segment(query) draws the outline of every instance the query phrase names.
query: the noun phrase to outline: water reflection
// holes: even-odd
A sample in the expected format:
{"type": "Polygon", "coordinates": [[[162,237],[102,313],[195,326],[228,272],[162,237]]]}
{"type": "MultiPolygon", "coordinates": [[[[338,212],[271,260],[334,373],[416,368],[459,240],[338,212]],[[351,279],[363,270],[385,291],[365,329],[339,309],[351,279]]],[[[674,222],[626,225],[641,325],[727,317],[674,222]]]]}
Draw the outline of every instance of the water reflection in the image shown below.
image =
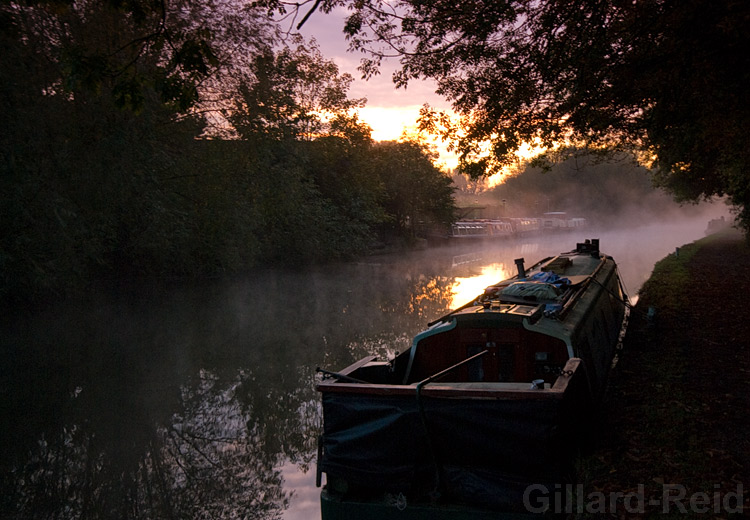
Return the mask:
{"type": "Polygon", "coordinates": [[[338,267],[337,271],[267,272],[243,280],[162,291],[144,287],[94,294],[89,301],[57,308],[42,316],[5,318],[0,335],[3,420],[0,441],[9,448],[0,455],[2,516],[22,518],[190,518],[203,517],[280,518],[296,514],[299,504],[289,512],[290,500],[306,494],[288,484],[310,476],[320,425],[319,402],[314,390],[314,367],[345,365],[370,352],[386,355],[407,348],[413,334],[429,316],[444,312],[449,302],[451,279],[389,261],[338,267]]]}
{"type": "Polygon", "coordinates": [[[474,276],[462,277],[456,277],[452,290],[452,298],[451,307],[457,307],[466,303],[472,300],[479,294],[481,294],[486,287],[506,278],[512,275],[511,269],[504,263],[493,263],[488,265],[482,266],[480,272],[474,276]]]}
{"type": "MultiPolygon", "coordinates": [[[[482,250],[471,247],[435,249],[405,255],[374,258],[368,262],[302,272],[264,272],[238,280],[164,290],[142,287],[97,292],[88,301],[59,307],[42,316],[2,318],[0,362],[0,441],[5,448],[0,456],[0,514],[12,518],[167,518],[224,517],[313,519],[319,516],[314,461],[320,424],[319,401],[314,389],[316,365],[337,370],[368,354],[389,356],[408,347],[414,334],[430,321],[513,273],[515,258],[524,257],[528,264],[567,249],[585,237],[567,236],[530,241],[498,243],[482,250]]],[[[634,292],[649,275],[654,262],[680,245],[699,237],[706,224],[702,221],[665,230],[665,226],[637,230],[625,235],[600,234],[603,248],[619,261],[627,287],[634,292]]]]}
{"type": "Polygon", "coordinates": [[[59,388],[36,381],[38,393],[51,395],[57,409],[38,401],[50,415],[42,418],[31,410],[14,419],[32,419],[32,425],[18,424],[11,425],[25,430],[26,438],[16,445],[15,460],[4,460],[3,511],[22,518],[172,518],[225,517],[280,518],[290,499],[278,467],[283,457],[308,465],[310,448],[307,442],[317,428],[318,411],[311,395],[268,388],[269,397],[284,392],[283,399],[273,405],[258,403],[249,389],[260,379],[250,372],[238,371],[233,380],[225,380],[205,368],[186,375],[185,384],[175,388],[167,366],[154,367],[160,375],[147,383],[148,367],[114,355],[112,363],[102,362],[87,377],[74,379],[81,384],[65,397],[56,394],[59,388]],[[274,414],[263,415],[263,406],[274,409],[274,414]],[[296,414],[279,418],[290,407],[296,414]]]}
{"type": "MultiPolygon", "coordinates": [[[[13,467],[3,483],[3,495],[9,511],[28,518],[182,518],[244,516],[255,518],[277,518],[288,505],[288,496],[273,456],[258,442],[262,432],[243,409],[236,395],[241,381],[225,387],[210,373],[202,371],[194,387],[182,389],[175,412],[168,422],[153,422],[145,409],[139,407],[137,401],[121,394],[109,394],[111,401],[108,407],[97,406],[100,414],[63,422],[58,429],[41,432],[33,445],[28,447],[25,461],[13,467]]],[[[82,412],[84,395],[92,393],[89,389],[71,395],[67,406],[74,416],[82,412]]]]}

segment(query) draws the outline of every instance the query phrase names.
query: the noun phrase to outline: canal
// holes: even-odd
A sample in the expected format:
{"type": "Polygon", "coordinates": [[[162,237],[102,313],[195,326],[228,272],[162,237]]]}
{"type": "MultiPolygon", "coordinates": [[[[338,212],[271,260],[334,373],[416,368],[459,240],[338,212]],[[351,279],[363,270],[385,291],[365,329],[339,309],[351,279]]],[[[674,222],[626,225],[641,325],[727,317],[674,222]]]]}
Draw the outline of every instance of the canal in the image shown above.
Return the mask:
{"type": "Polygon", "coordinates": [[[207,282],[168,290],[143,287],[91,294],[86,301],[61,305],[35,317],[4,319],[0,333],[2,393],[0,514],[5,518],[234,518],[308,520],[319,518],[318,490],[315,486],[315,452],[320,423],[318,398],[314,390],[316,366],[337,370],[368,354],[389,355],[408,348],[412,336],[429,321],[472,298],[490,284],[514,273],[514,258],[524,257],[527,265],[573,247],[589,235],[600,239],[602,251],[616,258],[627,290],[634,295],[650,274],[655,262],[681,245],[704,236],[705,218],[615,232],[601,232],[500,242],[482,247],[472,244],[373,257],[360,262],[299,271],[267,271],[244,279],[207,282]]]}

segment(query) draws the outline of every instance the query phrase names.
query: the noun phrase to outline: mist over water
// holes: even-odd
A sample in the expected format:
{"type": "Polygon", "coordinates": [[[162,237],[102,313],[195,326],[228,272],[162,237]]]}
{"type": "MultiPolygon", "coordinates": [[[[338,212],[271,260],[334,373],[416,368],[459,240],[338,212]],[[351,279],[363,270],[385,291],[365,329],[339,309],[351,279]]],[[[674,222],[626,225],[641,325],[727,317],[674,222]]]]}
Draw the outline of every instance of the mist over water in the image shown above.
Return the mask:
{"type": "Polygon", "coordinates": [[[616,259],[631,298],[651,273],[654,263],[682,245],[702,237],[709,217],[702,215],[693,219],[657,223],[632,229],[565,234],[491,243],[445,246],[405,254],[370,257],[364,261],[297,272],[270,270],[241,280],[208,282],[166,291],[141,288],[113,293],[92,294],[89,301],[65,305],[33,318],[3,322],[0,341],[3,414],[0,507],[3,516],[43,517],[151,517],[241,516],[306,520],[320,517],[314,460],[320,425],[318,397],[314,389],[316,365],[337,371],[367,354],[386,356],[408,348],[412,337],[430,321],[474,297],[484,287],[514,273],[514,258],[525,257],[526,265],[570,249],[586,238],[600,238],[601,250],[616,259]]]}

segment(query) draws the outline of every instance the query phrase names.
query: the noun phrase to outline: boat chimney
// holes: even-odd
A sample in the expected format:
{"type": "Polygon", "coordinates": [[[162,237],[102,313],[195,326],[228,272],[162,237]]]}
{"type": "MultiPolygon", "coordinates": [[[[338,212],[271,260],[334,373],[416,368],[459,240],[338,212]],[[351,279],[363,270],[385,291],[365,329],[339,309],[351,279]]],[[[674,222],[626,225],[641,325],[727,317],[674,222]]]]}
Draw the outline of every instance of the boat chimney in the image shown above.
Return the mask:
{"type": "Polygon", "coordinates": [[[516,266],[518,271],[518,278],[521,279],[526,278],[526,276],[524,264],[524,258],[519,258],[514,260],[516,266]]]}
{"type": "Polygon", "coordinates": [[[587,239],[582,243],[577,243],[576,248],[576,252],[584,254],[587,253],[594,257],[598,257],[600,255],[599,248],[599,239],[587,239]]]}

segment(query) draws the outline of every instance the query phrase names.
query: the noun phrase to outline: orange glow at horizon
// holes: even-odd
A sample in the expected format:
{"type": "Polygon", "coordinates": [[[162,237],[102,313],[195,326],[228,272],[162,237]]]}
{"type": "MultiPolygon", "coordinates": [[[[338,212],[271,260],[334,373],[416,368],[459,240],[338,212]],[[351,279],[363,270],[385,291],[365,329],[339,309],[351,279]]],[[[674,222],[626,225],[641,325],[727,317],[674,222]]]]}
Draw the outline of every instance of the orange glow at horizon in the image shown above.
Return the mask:
{"type": "MultiPolygon", "coordinates": [[[[417,122],[422,104],[397,107],[372,107],[366,106],[357,110],[360,118],[372,128],[372,140],[377,141],[398,141],[406,135],[417,134],[417,122]]],[[[447,146],[438,140],[429,141],[436,146],[440,156],[440,166],[444,169],[452,170],[456,168],[458,160],[455,155],[447,150],[447,146]]]]}
{"type": "MultiPolygon", "coordinates": [[[[527,162],[547,150],[547,148],[536,144],[523,143],[520,149],[515,154],[518,158],[518,166],[522,166],[524,162],[527,162]]],[[[491,176],[487,178],[487,187],[490,188],[502,183],[507,176],[517,173],[518,168],[514,166],[504,167],[502,172],[491,176]]]]}
{"type": "MultiPolygon", "coordinates": [[[[373,141],[397,141],[408,135],[417,133],[417,120],[423,105],[409,105],[388,107],[365,106],[357,110],[360,118],[371,127],[373,141]]],[[[518,159],[518,166],[509,166],[504,168],[502,172],[491,176],[486,179],[486,186],[490,188],[502,183],[504,178],[517,172],[524,163],[544,152],[548,149],[536,143],[524,143],[515,154],[518,159]]],[[[447,144],[435,139],[429,142],[437,148],[440,158],[440,165],[443,169],[454,170],[458,164],[458,157],[447,149],[447,144]]]]}
{"type": "Polygon", "coordinates": [[[376,141],[386,141],[397,140],[401,137],[405,130],[409,130],[415,128],[419,107],[408,107],[365,107],[358,109],[359,116],[372,128],[372,138],[376,141]]]}

